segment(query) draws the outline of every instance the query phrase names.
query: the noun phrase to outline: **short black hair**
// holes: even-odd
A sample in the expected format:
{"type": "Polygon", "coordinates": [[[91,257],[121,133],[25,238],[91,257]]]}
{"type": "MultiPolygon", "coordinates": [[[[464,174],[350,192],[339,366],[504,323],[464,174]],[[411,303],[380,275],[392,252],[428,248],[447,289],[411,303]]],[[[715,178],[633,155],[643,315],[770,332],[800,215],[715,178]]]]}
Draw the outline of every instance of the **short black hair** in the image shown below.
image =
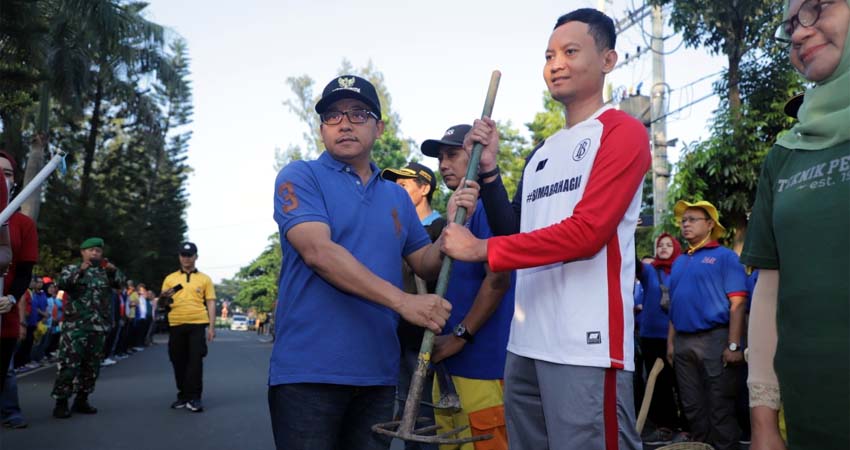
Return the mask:
{"type": "Polygon", "coordinates": [[[428,204],[431,205],[435,189],[431,187],[430,183],[422,179],[421,177],[418,177],[414,179],[414,180],[418,186],[429,186],[429,189],[430,188],[428,193],[425,197],[428,204]]]}
{"type": "Polygon", "coordinates": [[[589,8],[582,8],[563,15],[559,17],[553,30],[569,22],[576,21],[586,23],[589,27],[589,33],[593,37],[597,47],[600,50],[614,49],[616,44],[616,33],[613,20],[605,14],[595,9],[589,8]]]}

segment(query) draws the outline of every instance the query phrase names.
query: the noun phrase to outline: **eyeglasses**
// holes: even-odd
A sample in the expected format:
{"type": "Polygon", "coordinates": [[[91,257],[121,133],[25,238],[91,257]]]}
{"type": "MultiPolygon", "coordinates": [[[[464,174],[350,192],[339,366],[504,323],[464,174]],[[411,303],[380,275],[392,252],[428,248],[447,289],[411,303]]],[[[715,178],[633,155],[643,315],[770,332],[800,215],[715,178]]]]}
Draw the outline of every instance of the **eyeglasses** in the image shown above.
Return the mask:
{"type": "Polygon", "coordinates": [[[370,111],[361,109],[352,109],[354,110],[340,111],[331,111],[321,114],[321,119],[324,124],[329,125],[336,125],[342,122],[343,115],[347,117],[350,123],[355,124],[362,124],[367,122],[370,117],[374,117],[376,121],[379,120],[378,116],[374,113],[370,111]]]}
{"type": "Polygon", "coordinates": [[[682,224],[693,223],[697,222],[701,220],[710,220],[709,218],[705,217],[699,217],[701,218],[693,217],[682,217],[680,221],[682,224]]]}
{"type": "Polygon", "coordinates": [[[775,40],[787,46],[791,44],[791,37],[796,30],[798,26],[809,27],[813,26],[819,19],[823,8],[820,0],[806,0],[800,7],[797,13],[781,23],[778,28],[775,35],[775,40]]]}

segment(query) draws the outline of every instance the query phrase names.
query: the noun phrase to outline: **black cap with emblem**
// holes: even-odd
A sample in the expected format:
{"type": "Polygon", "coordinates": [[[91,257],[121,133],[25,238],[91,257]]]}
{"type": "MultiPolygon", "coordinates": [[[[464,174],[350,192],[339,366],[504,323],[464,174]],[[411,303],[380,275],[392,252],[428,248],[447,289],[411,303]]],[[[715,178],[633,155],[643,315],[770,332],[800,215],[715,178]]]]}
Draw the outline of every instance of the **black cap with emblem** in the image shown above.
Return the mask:
{"type": "Polygon", "coordinates": [[[342,75],[331,81],[323,90],[321,99],[317,102],[315,109],[318,114],[323,114],[329,105],[341,99],[348,98],[353,98],[363,102],[379,117],[381,117],[381,109],[379,97],[374,86],[367,80],[354,75],[342,75]]]}
{"type": "Polygon", "coordinates": [[[197,247],[194,243],[190,242],[185,242],[180,245],[179,254],[183,256],[193,256],[197,254],[197,247]]]}

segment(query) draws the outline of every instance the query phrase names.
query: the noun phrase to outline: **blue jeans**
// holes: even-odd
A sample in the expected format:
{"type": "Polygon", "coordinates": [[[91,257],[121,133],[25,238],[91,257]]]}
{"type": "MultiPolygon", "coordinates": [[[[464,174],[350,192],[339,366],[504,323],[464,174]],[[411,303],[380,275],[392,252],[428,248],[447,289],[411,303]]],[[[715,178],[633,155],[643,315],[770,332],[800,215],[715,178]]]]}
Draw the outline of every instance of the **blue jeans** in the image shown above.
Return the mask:
{"type": "Polygon", "coordinates": [[[18,423],[24,420],[19,403],[16,376],[13,368],[14,364],[9,364],[7,376],[4,381],[4,387],[2,395],[0,395],[0,420],[4,423],[18,423]]]}
{"type": "Polygon", "coordinates": [[[372,432],[371,425],[392,420],[395,386],[358,386],[303,383],[270,386],[268,393],[269,408],[276,448],[280,450],[388,450],[391,443],[391,438],[372,432]]]}

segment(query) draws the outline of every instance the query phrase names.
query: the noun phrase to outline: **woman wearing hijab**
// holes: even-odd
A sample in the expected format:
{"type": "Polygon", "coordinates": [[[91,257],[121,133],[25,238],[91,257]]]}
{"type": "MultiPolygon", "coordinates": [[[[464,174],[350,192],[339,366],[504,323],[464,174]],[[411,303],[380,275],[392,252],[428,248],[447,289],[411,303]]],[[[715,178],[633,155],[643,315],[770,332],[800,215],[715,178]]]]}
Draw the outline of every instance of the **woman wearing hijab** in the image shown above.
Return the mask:
{"type": "MultiPolygon", "coordinates": [[[[673,440],[675,430],[685,433],[686,420],[678,414],[675,391],[676,387],[675,374],[666,359],[669,316],[667,312],[668,304],[662,306],[662,286],[668,287],[672,264],[681,253],[681,246],[677,239],[666,232],[657,237],[655,257],[653,263],[641,263],[639,279],[644,292],[643,308],[639,318],[639,340],[646,373],[649,373],[656,359],[661,358],[665,365],[657,379],[648,415],[650,420],[658,428],[650,434],[644,437],[644,442],[649,445],[667,444],[673,440]]],[[[685,439],[686,435],[674,436],[679,440],[685,439]]]]}
{"type": "Polygon", "coordinates": [[[790,62],[813,86],[805,92],[797,117],[799,121],[790,131],[780,137],[764,161],[742,258],[742,263],[761,269],[752,304],[749,337],[749,386],[753,436],[751,450],[784,448],[777,425],[777,412],[781,401],[785,412],[789,447],[793,449],[850,449],[850,283],[850,44],[847,37],[850,20],[850,0],[792,0],[786,3],[785,19],[777,33],[777,39],[788,43],[790,62]]]}

